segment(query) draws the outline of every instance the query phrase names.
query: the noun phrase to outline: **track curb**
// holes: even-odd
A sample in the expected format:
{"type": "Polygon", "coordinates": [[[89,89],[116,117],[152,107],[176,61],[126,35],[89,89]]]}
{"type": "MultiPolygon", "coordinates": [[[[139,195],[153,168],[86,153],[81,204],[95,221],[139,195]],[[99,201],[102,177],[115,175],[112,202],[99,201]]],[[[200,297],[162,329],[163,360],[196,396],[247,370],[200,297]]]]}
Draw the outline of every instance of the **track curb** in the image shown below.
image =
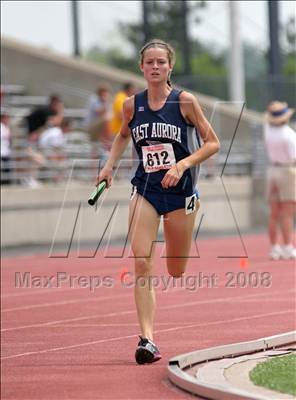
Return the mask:
{"type": "Polygon", "coordinates": [[[168,376],[171,382],[180,388],[193,394],[202,396],[209,399],[218,400],[264,400],[268,398],[261,395],[256,395],[240,389],[225,387],[218,385],[207,384],[183,371],[189,367],[202,363],[231,357],[235,357],[272,349],[281,346],[292,343],[296,341],[296,331],[292,331],[285,333],[250,341],[237,343],[205,349],[179,355],[174,357],[169,360],[168,369],[168,376]]]}

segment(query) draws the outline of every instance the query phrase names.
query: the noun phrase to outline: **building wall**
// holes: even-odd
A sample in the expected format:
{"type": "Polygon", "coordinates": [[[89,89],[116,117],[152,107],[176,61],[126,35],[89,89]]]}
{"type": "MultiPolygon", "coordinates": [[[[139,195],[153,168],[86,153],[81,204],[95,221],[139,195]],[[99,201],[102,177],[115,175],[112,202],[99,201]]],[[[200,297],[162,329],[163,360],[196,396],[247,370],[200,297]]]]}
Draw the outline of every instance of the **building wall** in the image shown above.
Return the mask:
{"type": "MultiPolygon", "coordinates": [[[[2,188],[2,216],[1,221],[2,235],[2,246],[12,246],[28,244],[38,244],[69,243],[76,223],[74,238],[75,244],[79,239],[82,243],[99,241],[107,225],[109,226],[104,238],[106,240],[116,241],[126,236],[128,229],[128,208],[131,186],[128,181],[115,181],[111,189],[105,191],[97,207],[92,207],[87,204],[87,200],[92,188],[86,183],[72,182],[58,185],[48,184],[36,189],[28,189],[18,186],[2,188]],[[114,211],[113,219],[110,217],[114,211]]],[[[263,214],[261,209],[261,220],[254,218],[255,212],[255,203],[252,196],[253,190],[252,180],[248,177],[235,178],[227,177],[222,182],[220,178],[202,181],[198,184],[201,195],[201,207],[196,222],[196,229],[200,224],[200,234],[225,232],[237,234],[237,225],[242,232],[260,226],[263,214]]]]}

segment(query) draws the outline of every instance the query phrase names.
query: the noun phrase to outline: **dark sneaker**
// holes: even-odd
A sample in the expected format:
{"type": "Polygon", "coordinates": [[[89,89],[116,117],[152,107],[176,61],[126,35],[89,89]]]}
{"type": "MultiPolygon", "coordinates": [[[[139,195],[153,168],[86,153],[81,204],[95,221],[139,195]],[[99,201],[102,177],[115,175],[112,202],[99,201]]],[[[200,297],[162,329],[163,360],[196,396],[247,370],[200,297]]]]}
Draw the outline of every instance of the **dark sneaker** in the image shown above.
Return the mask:
{"type": "Polygon", "coordinates": [[[139,364],[152,363],[157,361],[161,359],[161,356],[159,351],[157,347],[153,342],[146,338],[142,338],[140,335],[140,340],[138,344],[138,346],[135,353],[135,358],[137,363],[139,364]]]}

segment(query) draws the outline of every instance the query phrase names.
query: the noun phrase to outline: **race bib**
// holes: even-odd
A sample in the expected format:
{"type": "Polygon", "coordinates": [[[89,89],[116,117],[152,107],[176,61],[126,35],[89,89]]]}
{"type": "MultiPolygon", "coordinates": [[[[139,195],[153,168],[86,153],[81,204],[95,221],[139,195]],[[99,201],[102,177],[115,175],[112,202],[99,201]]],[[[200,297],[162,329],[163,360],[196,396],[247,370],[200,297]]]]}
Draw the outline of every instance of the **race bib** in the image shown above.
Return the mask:
{"type": "Polygon", "coordinates": [[[163,144],[160,144],[148,146],[143,146],[142,149],[143,162],[144,168],[146,173],[154,172],[165,169],[170,169],[176,162],[174,151],[171,143],[167,143],[163,144]]]}
{"type": "Polygon", "coordinates": [[[191,195],[193,196],[186,197],[185,202],[185,214],[187,215],[193,213],[197,208],[197,200],[198,202],[197,195],[195,194],[191,195]]]}

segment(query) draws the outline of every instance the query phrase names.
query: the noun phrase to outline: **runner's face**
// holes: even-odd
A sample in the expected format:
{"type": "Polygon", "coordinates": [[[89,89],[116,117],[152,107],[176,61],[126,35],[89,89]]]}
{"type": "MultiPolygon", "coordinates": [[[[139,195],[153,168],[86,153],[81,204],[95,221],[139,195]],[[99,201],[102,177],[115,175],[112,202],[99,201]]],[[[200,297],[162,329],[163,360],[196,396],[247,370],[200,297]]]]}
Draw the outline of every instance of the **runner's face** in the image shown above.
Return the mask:
{"type": "Polygon", "coordinates": [[[166,82],[169,74],[172,70],[172,69],[169,63],[168,55],[166,50],[161,48],[150,48],[145,51],[144,56],[143,62],[141,65],[141,70],[143,73],[146,80],[151,83],[163,82],[164,81],[166,82]]]}

